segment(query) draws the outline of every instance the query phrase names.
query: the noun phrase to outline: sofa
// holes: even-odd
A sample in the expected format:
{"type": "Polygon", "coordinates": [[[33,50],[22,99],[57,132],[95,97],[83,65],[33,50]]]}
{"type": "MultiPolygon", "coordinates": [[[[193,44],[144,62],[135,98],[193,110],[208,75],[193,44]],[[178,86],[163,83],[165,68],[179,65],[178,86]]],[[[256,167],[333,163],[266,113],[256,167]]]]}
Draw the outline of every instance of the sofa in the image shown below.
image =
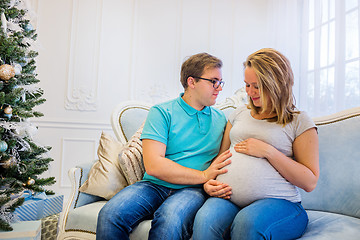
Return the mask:
{"type": "MultiPolygon", "coordinates": [[[[344,240],[351,239],[360,239],[360,106],[327,116],[313,118],[318,128],[320,163],[320,177],[316,189],[309,193],[301,191],[303,205],[307,212],[309,217],[308,227],[301,239],[321,240],[338,239],[344,240]]],[[[96,239],[96,233],[97,215],[110,196],[97,196],[78,190],[90,180],[89,174],[93,174],[93,169],[98,159],[89,159],[88,163],[69,169],[69,175],[72,185],[72,192],[60,216],[58,239],[96,239]]],[[[118,105],[114,110],[111,117],[111,122],[114,133],[118,141],[124,146],[137,134],[146,116],[151,104],[134,101],[127,101],[118,105]]],[[[224,111],[227,117],[237,107],[243,105],[246,101],[246,94],[242,88],[233,95],[215,106],[224,111]]],[[[145,220],[138,225],[130,235],[130,239],[135,240],[147,239],[152,220],[145,220]]],[[[129,178],[123,177],[122,181],[129,183],[136,181],[136,178],[129,178]]],[[[133,172],[129,172],[129,165],[122,169],[135,176],[133,172]]],[[[124,155],[119,154],[119,159],[124,155]]]]}

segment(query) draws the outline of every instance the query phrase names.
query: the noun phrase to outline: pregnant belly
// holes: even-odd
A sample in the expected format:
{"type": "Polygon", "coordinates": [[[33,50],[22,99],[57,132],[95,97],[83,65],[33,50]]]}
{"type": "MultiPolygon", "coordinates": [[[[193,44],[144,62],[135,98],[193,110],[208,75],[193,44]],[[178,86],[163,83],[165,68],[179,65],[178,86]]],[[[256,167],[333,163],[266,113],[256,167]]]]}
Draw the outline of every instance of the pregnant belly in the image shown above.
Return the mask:
{"type": "Polygon", "coordinates": [[[254,157],[236,152],[232,149],[231,164],[225,167],[229,171],[226,173],[218,176],[216,180],[229,184],[232,188],[232,194],[230,200],[239,206],[242,207],[246,206],[257,200],[265,198],[281,198],[295,201],[299,198],[299,194],[295,186],[290,183],[280,175],[277,171],[266,159],[254,157]]]}

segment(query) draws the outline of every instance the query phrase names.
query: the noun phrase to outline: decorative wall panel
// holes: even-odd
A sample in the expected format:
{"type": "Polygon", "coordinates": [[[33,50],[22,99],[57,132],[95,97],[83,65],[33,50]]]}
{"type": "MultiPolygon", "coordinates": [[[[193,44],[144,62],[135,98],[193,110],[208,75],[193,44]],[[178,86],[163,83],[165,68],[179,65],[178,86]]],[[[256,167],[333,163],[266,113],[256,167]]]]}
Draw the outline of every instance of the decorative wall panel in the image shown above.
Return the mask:
{"type": "Polygon", "coordinates": [[[98,140],[93,139],[79,138],[62,138],[62,149],[61,172],[61,178],[60,187],[70,187],[71,185],[68,176],[68,170],[75,165],[78,164],[89,162],[89,159],[94,160],[96,159],[96,144],[98,140]],[[85,149],[87,151],[79,151],[85,149]]]}
{"type": "Polygon", "coordinates": [[[99,57],[102,9],[102,0],[73,0],[71,35],[69,65],[67,97],[65,103],[65,108],[69,110],[88,111],[94,111],[97,109],[98,91],[98,75],[99,57]]]}

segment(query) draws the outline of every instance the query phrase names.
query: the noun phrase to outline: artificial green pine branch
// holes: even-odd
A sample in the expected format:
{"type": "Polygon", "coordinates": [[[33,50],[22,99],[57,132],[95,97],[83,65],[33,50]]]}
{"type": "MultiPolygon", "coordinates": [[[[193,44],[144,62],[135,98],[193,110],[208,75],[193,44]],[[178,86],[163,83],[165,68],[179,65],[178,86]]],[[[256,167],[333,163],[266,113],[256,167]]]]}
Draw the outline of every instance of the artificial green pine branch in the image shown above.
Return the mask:
{"type": "MultiPolygon", "coordinates": [[[[55,183],[54,177],[42,178],[38,176],[48,170],[49,164],[53,159],[43,156],[51,149],[48,147],[42,147],[37,145],[27,131],[30,130],[30,125],[26,125],[28,118],[44,116],[41,112],[36,111],[34,108],[46,100],[42,98],[43,92],[41,89],[34,86],[39,80],[36,73],[36,63],[35,58],[39,53],[31,49],[31,42],[36,40],[37,36],[36,32],[32,27],[30,21],[24,17],[26,13],[26,9],[21,9],[17,6],[21,1],[0,0],[0,13],[4,16],[0,19],[5,19],[19,25],[15,28],[9,30],[6,23],[1,22],[0,35],[0,66],[4,64],[14,67],[17,65],[17,73],[9,79],[0,79],[0,141],[7,143],[7,149],[0,150],[0,179],[1,189],[0,202],[3,214],[11,214],[16,207],[22,204],[21,198],[15,199],[25,190],[30,190],[34,192],[44,191],[48,194],[54,193],[44,188],[55,183]]],[[[3,218],[0,215],[0,230],[11,230],[11,226],[9,222],[9,218],[3,218]]]]}

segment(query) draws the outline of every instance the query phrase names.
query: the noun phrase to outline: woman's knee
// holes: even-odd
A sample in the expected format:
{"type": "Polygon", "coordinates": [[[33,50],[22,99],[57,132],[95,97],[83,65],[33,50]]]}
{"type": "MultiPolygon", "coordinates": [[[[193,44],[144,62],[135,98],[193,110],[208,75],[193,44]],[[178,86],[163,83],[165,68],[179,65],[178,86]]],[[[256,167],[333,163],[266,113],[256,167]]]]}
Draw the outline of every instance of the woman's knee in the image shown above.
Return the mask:
{"type": "Polygon", "coordinates": [[[239,239],[237,240],[244,239],[248,239],[246,240],[255,239],[265,239],[263,238],[253,238],[253,236],[261,236],[261,226],[257,220],[257,219],[250,216],[240,211],[235,218],[231,226],[231,239],[239,239]]]}
{"type": "Polygon", "coordinates": [[[234,219],[231,229],[231,233],[232,239],[270,239],[274,237],[277,239],[291,239],[300,237],[307,225],[307,216],[300,203],[294,203],[281,199],[266,199],[255,202],[241,210],[234,219]]]}

